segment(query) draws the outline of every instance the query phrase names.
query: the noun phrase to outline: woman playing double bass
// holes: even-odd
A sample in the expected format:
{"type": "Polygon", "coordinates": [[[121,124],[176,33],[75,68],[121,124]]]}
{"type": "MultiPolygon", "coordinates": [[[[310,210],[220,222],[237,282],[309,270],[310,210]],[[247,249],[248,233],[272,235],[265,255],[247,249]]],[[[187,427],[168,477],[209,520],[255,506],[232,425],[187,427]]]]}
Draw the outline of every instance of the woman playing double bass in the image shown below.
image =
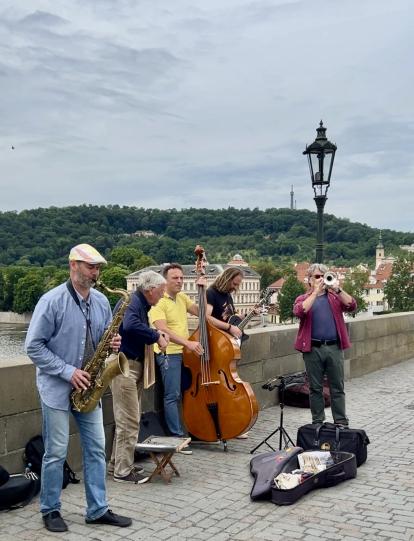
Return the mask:
{"type": "MultiPolygon", "coordinates": [[[[250,429],[256,420],[258,413],[258,407],[256,399],[250,385],[239,378],[236,369],[237,362],[240,358],[240,350],[237,342],[234,337],[216,327],[210,322],[207,311],[207,305],[205,287],[198,284],[199,327],[189,339],[199,342],[202,346],[204,352],[199,356],[185,347],[183,354],[183,364],[191,373],[191,385],[185,392],[183,396],[183,414],[185,425],[190,433],[200,439],[206,441],[227,440],[236,437],[250,429]]],[[[203,276],[205,264],[204,250],[199,245],[196,249],[197,259],[197,273],[203,276]]]]}

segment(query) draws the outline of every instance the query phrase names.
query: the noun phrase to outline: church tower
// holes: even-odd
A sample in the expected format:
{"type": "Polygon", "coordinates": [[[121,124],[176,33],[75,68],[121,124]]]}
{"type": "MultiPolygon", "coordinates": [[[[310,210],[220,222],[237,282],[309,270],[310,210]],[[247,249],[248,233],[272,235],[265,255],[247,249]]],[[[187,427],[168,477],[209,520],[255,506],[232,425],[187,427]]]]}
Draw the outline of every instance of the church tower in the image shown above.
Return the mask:
{"type": "Polygon", "coordinates": [[[379,241],[376,247],[376,262],[375,267],[377,270],[378,266],[385,260],[384,246],[382,242],[382,232],[380,231],[379,237],[379,241]]]}

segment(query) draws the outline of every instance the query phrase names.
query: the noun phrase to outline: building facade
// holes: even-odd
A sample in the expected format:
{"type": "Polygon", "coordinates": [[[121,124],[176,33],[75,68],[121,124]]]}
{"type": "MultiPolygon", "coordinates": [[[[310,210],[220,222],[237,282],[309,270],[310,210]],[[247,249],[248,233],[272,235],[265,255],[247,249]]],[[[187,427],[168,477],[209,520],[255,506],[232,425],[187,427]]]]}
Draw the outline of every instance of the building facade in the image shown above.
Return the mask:
{"type": "MultiPolygon", "coordinates": [[[[260,299],[260,275],[248,266],[248,265],[239,254],[236,254],[232,260],[226,264],[207,264],[205,268],[207,284],[211,285],[220,273],[230,267],[235,267],[240,269],[243,273],[244,277],[238,292],[232,295],[237,313],[241,316],[245,315],[253,309],[260,299]]],[[[183,290],[190,298],[193,302],[198,303],[198,293],[196,283],[197,276],[194,265],[182,265],[184,277],[183,286],[183,290]]],[[[151,270],[161,273],[163,268],[167,263],[162,265],[148,266],[127,276],[127,290],[130,292],[135,291],[137,286],[137,278],[141,272],[151,270]]]]}
{"type": "MultiPolygon", "coordinates": [[[[371,315],[381,312],[388,309],[388,307],[384,293],[385,286],[392,274],[393,263],[395,262],[395,258],[391,256],[386,257],[381,233],[380,232],[379,241],[376,247],[375,264],[375,268],[370,270],[368,266],[360,265],[357,268],[366,272],[368,276],[368,280],[365,286],[363,298],[367,306],[367,313],[371,315]]],[[[310,263],[306,262],[302,262],[294,265],[297,277],[300,282],[307,285],[307,273],[310,263]]],[[[271,304],[277,307],[278,301],[278,297],[285,281],[283,277],[268,286],[273,292],[271,299],[271,304]]],[[[342,285],[347,275],[351,273],[353,269],[346,267],[330,267],[330,270],[336,274],[341,285],[342,285]]],[[[277,309],[276,314],[272,316],[273,322],[278,322],[277,309]]]]}

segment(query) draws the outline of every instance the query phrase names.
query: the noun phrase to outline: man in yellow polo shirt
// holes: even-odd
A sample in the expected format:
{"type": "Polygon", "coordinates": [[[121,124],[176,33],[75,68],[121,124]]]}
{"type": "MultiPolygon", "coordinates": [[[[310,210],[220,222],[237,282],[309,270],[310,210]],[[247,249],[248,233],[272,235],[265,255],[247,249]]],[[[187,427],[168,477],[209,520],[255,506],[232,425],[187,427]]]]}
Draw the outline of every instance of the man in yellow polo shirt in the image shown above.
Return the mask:
{"type": "MultiPolygon", "coordinates": [[[[164,267],[162,273],[166,280],[166,289],[164,295],[156,305],[152,307],[149,313],[150,320],[156,329],[167,333],[170,341],[165,354],[161,353],[157,345],[155,348],[157,365],[159,366],[164,388],[164,412],[166,423],[171,434],[175,436],[184,436],[184,431],[181,421],[179,408],[181,397],[181,380],[182,354],[184,346],[190,350],[200,355],[204,352],[199,342],[188,340],[189,335],[187,317],[187,313],[198,316],[198,308],[185,293],[181,291],[183,286],[183,271],[181,265],[173,263],[164,267]]],[[[185,452],[190,454],[189,450],[185,452]]]]}

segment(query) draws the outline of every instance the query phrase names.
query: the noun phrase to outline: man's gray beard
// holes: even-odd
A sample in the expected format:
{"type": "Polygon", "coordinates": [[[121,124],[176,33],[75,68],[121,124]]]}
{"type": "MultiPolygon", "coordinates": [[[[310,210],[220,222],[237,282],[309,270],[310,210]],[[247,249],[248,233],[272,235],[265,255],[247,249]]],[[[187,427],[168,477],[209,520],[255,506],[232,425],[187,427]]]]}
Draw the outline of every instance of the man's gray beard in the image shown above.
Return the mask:
{"type": "Polygon", "coordinates": [[[81,287],[89,289],[95,286],[96,282],[95,280],[88,278],[85,277],[79,273],[77,273],[77,281],[78,283],[81,287]]]}

